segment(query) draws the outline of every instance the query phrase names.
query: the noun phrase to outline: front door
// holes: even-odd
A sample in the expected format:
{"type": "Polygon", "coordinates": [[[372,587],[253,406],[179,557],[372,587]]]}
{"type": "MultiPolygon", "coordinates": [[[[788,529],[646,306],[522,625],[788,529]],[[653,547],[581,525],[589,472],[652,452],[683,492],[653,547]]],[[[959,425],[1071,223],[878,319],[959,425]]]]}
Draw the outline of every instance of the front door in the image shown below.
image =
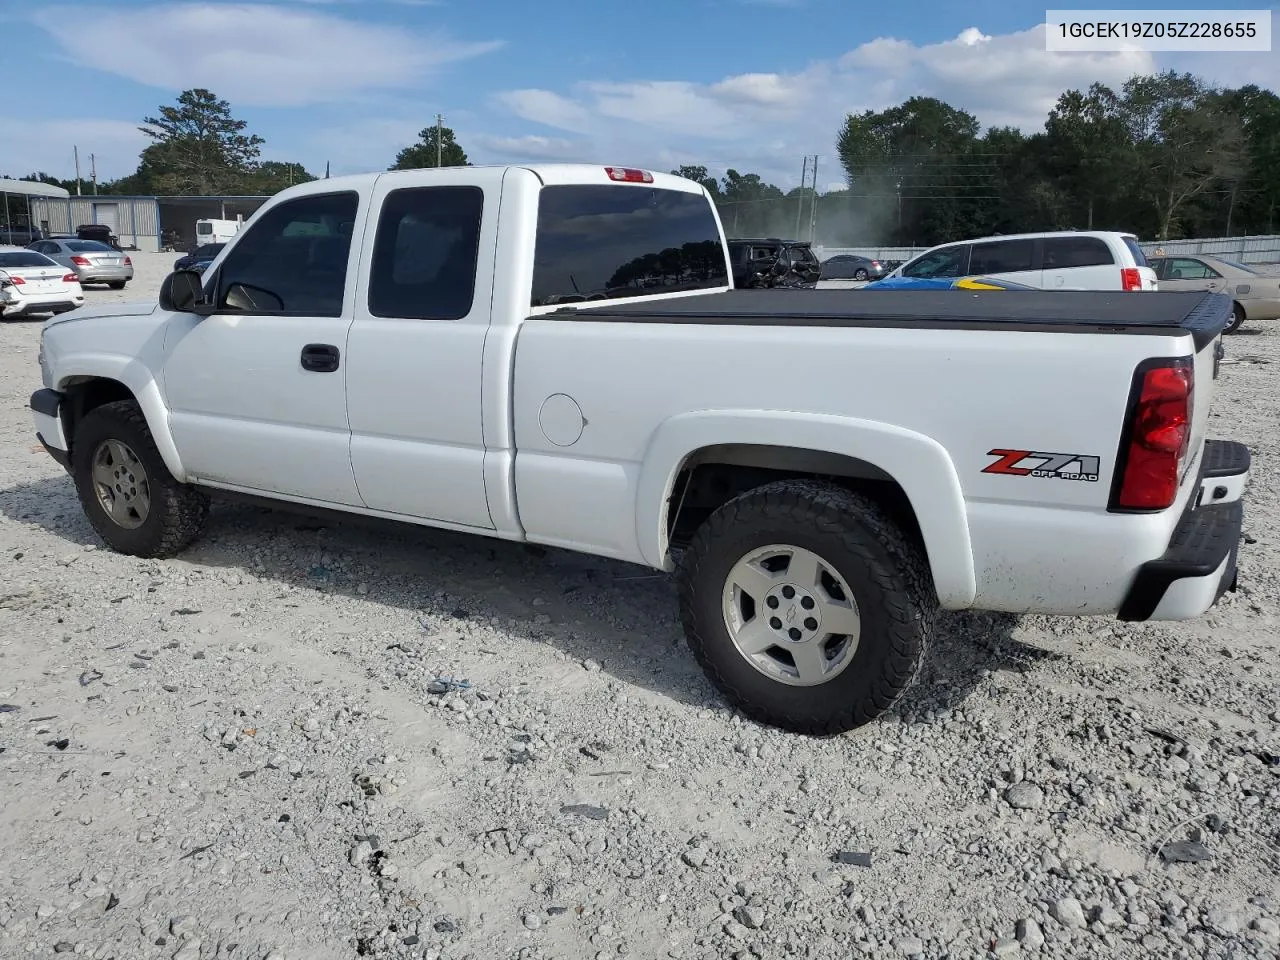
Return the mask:
{"type": "Polygon", "coordinates": [[[350,432],[346,411],[347,336],[352,320],[358,242],[366,214],[355,191],[323,192],[320,181],[312,193],[274,205],[243,233],[205,285],[205,296],[217,307],[213,315],[175,314],[165,327],[163,382],[174,440],[185,469],[200,482],[303,500],[361,506],[350,462],[350,432]]]}
{"type": "MultiPolygon", "coordinates": [[[[482,529],[493,529],[485,491],[483,419],[483,350],[490,323],[499,202],[504,171],[460,167],[456,172],[441,171],[381,178],[375,187],[372,208],[378,218],[362,275],[349,342],[348,395],[352,462],[359,491],[369,509],[482,529]]],[[[501,370],[486,375],[494,383],[508,374],[501,370]]]]}

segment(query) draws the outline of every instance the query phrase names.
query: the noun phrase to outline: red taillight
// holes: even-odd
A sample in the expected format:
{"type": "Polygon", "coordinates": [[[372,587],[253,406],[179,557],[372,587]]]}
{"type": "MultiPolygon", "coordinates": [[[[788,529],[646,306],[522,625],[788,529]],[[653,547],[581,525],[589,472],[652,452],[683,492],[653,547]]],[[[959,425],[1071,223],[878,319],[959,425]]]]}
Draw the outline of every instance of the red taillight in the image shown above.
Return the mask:
{"type": "Polygon", "coordinates": [[[132,266],[131,257],[125,256],[123,261],[124,265],[128,266],[132,266]]]}
{"type": "Polygon", "coordinates": [[[880,268],[881,265],[879,261],[873,260],[871,264],[873,268],[880,268]]]}
{"type": "Polygon", "coordinates": [[[633,168],[606,167],[605,171],[612,180],[619,182],[644,183],[653,183],[654,179],[652,174],[647,171],[633,168]]]}
{"type": "Polygon", "coordinates": [[[1131,417],[1124,459],[1122,480],[1113,507],[1125,510],[1164,510],[1176,500],[1182,464],[1190,445],[1194,374],[1189,361],[1181,360],[1174,364],[1147,369],[1143,374],[1135,408],[1131,417]]]}
{"type": "Polygon", "coordinates": [[[17,286],[24,285],[26,281],[22,277],[18,276],[10,276],[10,280],[13,285],[17,286]]]}
{"type": "Polygon", "coordinates": [[[71,256],[71,262],[80,266],[87,266],[91,264],[91,262],[88,258],[81,256],[71,256]]]}
{"type": "Polygon", "coordinates": [[[78,282],[78,276],[74,273],[68,273],[62,278],[64,283],[74,283],[78,282]]]}
{"type": "Polygon", "coordinates": [[[1122,268],[1121,273],[1122,291],[1138,291],[1142,289],[1142,282],[1140,272],[1138,268],[1122,268]]]}

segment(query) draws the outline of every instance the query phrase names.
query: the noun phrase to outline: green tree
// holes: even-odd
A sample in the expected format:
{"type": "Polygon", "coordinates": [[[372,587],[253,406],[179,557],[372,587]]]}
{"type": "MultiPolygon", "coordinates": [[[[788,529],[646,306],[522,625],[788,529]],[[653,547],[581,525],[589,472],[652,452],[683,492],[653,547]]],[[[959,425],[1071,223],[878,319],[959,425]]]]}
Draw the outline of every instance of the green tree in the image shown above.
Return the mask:
{"type": "Polygon", "coordinates": [[[1247,161],[1245,139],[1240,119],[1228,110],[1222,93],[1193,75],[1167,71],[1161,74],[1133,77],[1125,83],[1116,109],[1128,128],[1143,174],[1140,189],[1157,215],[1157,239],[1170,239],[1179,228],[1179,216],[1190,201],[1240,175],[1247,161]]]}
{"type": "Polygon", "coordinates": [[[1233,223],[1244,232],[1274,233],[1280,225],[1280,108],[1280,97],[1273,91],[1261,89],[1254,84],[1224,92],[1221,98],[1222,108],[1236,117],[1242,128],[1247,148],[1246,166],[1243,177],[1232,183],[1224,232],[1231,233],[1233,223]]]}
{"type": "Polygon", "coordinates": [[[456,141],[454,131],[446,126],[439,128],[439,150],[437,150],[437,126],[429,126],[420,131],[418,142],[403,149],[398,153],[395,162],[389,169],[394,170],[462,166],[470,165],[466,153],[456,141]]]}
{"type": "Polygon", "coordinates": [[[1048,150],[1049,171],[1074,202],[1084,202],[1083,227],[1093,230],[1096,210],[1105,208],[1115,215],[1118,203],[1126,188],[1140,177],[1130,132],[1120,114],[1120,101],[1109,87],[1096,83],[1085,92],[1073,90],[1063,93],[1050,113],[1045,126],[1048,150]]]}
{"type": "Polygon", "coordinates": [[[211,195],[240,193],[249,174],[257,163],[262,138],[244,133],[247,123],[232,116],[229,103],[203,88],[192,88],[179,95],[176,106],[161,106],[157,117],[146,117],[140,130],[154,141],[143,150],[139,171],[157,193],[179,195],[211,195]]]}
{"type": "Polygon", "coordinates": [[[682,177],[698,183],[706,189],[715,201],[719,201],[722,197],[721,186],[715,178],[710,176],[707,167],[699,165],[682,165],[677,169],[669,171],[672,175],[682,177]]]}
{"type": "Polygon", "coordinates": [[[730,167],[723,179],[721,188],[720,213],[728,235],[740,237],[790,233],[793,228],[785,228],[785,205],[778,202],[784,199],[783,191],[774,185],[766,182],[757,174],[740,172],[730,167]]]}
{"type": "Polygon", "coordinates": [[[302,164],[276,161],[264,161],[256,166],[246,177],[245,192],[249,195],[272,195],[293,185],[312,181],[318,178],[307,171],[302,164]]]}

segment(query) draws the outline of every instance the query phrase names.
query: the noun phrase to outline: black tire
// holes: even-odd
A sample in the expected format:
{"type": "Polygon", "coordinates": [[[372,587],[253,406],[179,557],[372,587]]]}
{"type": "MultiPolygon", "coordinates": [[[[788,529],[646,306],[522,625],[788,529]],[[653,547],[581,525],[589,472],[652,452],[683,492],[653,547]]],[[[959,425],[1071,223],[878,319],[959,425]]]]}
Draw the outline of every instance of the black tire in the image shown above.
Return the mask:
{"type": "Polygon", "coordinates": [[[760,722],[803,734],[834,735],[865,725],[889,710],[914,681],[924,657],[939,605],[924,553],[872,500],[829,483],[807,480],[788,480],[768,484],[740,496],[716,510],[699,529],[683,559],[680,575],[681,617],[689,646],[712,684],[743,713],[760,722]],[[861,619],[859,641],[842,673],[813,686],[792,686],[757,669],[735,645],[723,612],[723,590],[734,565],[757,548],[782,543],[815,553],[849,585],[861,619]]]}
{"type": "Polygon", "coordinates": [[[1224,329],[1224,333],[1234,333],[1242,326],[1246,319],[1244,310],[1241,304],[1237,303],[1233,303],[1232,320],[1224,329]]]}
{"type": "Polygon", "coordinates": [[[115,290],[121,290],[125,289],[126,283],[125,281],[114,281],[107,284],[110,289],[115,290]]]}
{"type": "Polygon", "coordinates": [[[105,404],[89,412],[76,427],[72,447],[72,473],[82,506],[93,528],[108,546],[117,552],[145,558],[169,557],[187,548],[201,533],[208,513],[209,501],[202,491],[174,479],[159,454],[142,411],[135,401],[127,400],[105,404]],[[117,441],[128,447],[143,468],[149,497],[149,507],[140,525],[129,529],[114,520],[101,501],[93,478],[94,460],[106,441],[117,441]]]}
{"type": "Polygon", "coordinates": [[[857,281],[866,281],[869,277],[868,271],[863,268],[859,268],[855,271],[854,278],[857,281]]]}

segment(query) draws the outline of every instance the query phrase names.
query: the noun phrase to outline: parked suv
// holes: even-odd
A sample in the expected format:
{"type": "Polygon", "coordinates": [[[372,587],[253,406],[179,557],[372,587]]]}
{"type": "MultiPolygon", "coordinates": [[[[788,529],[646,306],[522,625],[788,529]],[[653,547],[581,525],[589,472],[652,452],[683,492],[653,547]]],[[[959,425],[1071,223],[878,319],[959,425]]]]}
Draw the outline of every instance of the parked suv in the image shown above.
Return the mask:
{"type": "Polygon", "coordinates": [[[1070,231],[989,237],[937,246],[910,260],[889,275],[929,279],[979,275],[1012,281],[1043,289],[1068,289],[1146,291],[1159,289],[1157,278],[1132,234],[1097,231],[1070,231]]]}
{"type": "Polygon", "coordinates": [[[808,242],[783,240],[779,238],[748,239],[740,238],[727,241],[735,288],[775,286],[814,286],[819,279],[821,265],[808,242]]]}

